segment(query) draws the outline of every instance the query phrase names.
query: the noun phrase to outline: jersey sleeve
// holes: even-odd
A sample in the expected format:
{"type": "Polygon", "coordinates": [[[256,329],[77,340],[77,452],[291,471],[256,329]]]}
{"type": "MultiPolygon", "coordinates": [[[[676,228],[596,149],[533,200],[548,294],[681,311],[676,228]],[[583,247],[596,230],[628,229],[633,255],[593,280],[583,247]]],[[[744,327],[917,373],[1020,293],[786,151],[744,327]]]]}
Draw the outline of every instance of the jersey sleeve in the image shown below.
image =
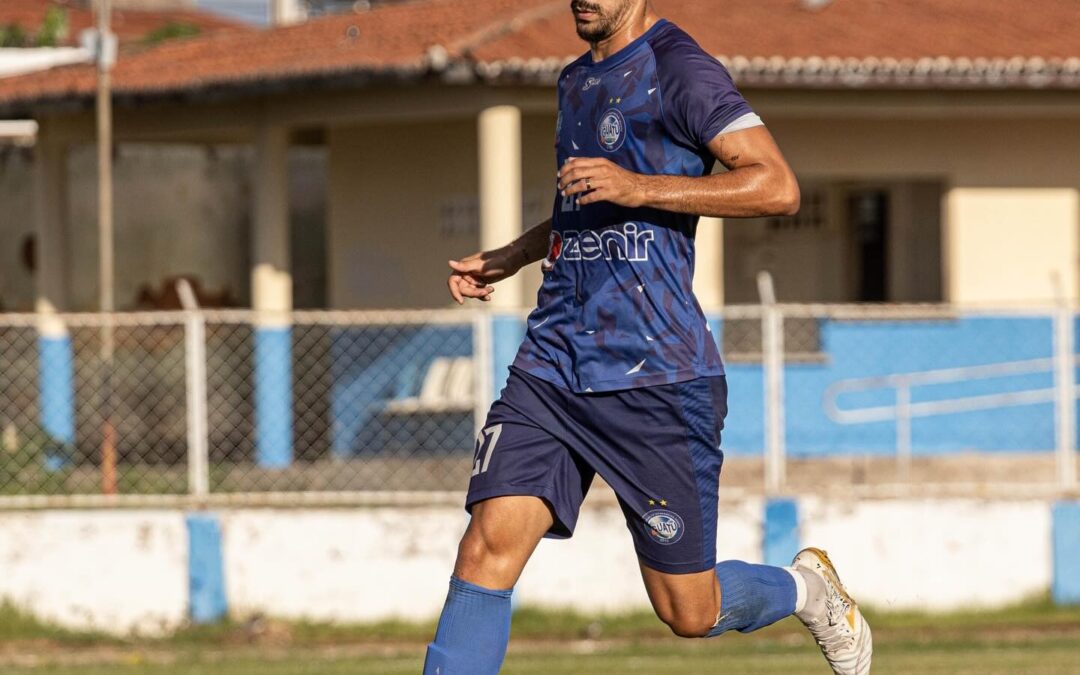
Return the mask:
{"type": "Polygon", "coordinates": [[[679,49],[668,54],[658,63],[657,73],[662,94],[664,117],[670,133],[682,144],[698,148],[704,147],[734,121],[754,111],[739,92],[726,68],[716,59],[699,49],[679,49]]]}

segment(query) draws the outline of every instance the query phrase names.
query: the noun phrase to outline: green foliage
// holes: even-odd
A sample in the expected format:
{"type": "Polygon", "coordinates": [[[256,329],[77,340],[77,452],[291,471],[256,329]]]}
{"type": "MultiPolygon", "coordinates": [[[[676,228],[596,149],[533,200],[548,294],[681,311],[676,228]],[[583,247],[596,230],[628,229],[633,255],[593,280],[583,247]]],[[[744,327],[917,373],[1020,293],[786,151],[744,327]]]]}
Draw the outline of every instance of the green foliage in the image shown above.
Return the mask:
{"type": "Polygon", "coordinates": [[[197,25],[185,22],[169,22],[154,30],[143,37],[142,42],[147,45],[155,45],[169,40],[192,37],[199,34],[201,30],[197,25]]]}
{"type": "Polygon", "coordinates": [[[56,6],[50,6],[35,39],[36,46],[43,47],[56,47],[68,34],[68,18],[66,10],[56,6]]]}
{"type": "Polygon", "coordinates": [[[12,448],[0,448],[0,495],[19,494],[56,494],[64,491],[64,484],[69,472],[65,470],[49,471],[45,469],[45,460],[47,456],[70,457],[72,450],[53,440],[41,429],[34,427],[12,448]]]}
{"type": "Polygon", "coordinates": [[[0,26],[0,48],[21,48],[30,46],[28,43],[28,38],[23,28],[17,24],[5,24],[0,26]]]}
{"type": "Polygon", "coordinates": [[[45,641],[69,647],[97,646],[120,643],[116,639],[100,633],[87,631],[72,631],[45,623],[29,614],[20,610],[8,602],[0,602],[0,645],[21,641],[45,641]]]}
{"type": "Polygon", "coordinates": [[[12,23],[0,25],[0,48],[57,47],[68,34],[68,17],[66,9],[56,6],[51,6],[47,11],[41,25],[35,33],[29,34],[23,26],[12,23]]]}

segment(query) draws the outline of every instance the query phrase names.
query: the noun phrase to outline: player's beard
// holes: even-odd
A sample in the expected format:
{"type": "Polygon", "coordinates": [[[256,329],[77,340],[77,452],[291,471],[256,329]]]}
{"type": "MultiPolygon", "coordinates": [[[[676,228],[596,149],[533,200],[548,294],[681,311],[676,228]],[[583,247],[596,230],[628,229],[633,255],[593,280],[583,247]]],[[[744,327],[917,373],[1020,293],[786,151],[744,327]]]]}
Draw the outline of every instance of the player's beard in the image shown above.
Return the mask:
{"type": "Polygon", "coordinates": [[[609,13],[604,12],[602,7],[593,4],[585,0],[575,0],[570,4],[573,11],[587,11],[596,13],[597,19],[589,23],[575,22],[577,33],[581,39],[591,43],[596,43],[610,38],[614,33],[617,27],[622,23],[632,6],[634,0],[624,0],[613,10],[609,13]]]}

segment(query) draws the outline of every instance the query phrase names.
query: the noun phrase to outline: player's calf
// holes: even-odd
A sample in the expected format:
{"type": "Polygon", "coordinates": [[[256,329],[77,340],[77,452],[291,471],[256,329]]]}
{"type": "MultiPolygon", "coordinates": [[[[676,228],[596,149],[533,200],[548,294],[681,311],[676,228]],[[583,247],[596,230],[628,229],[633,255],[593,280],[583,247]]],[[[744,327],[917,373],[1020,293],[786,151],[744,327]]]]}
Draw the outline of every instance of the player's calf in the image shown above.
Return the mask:
{"type": "Polygon", "coordinates": [[[668,626],[674,635],[685,638],[700,638],[708,636],[716,621],[716,613],[688,612],[677,610],[670,614],[663,614],[657,613],[660,620],[668,626]]]}
{"type": "Polygon", "coordinates": [[[454,570],[454,577],[488,588],[510,588],[515,584],[526,563],[542,537],[552,525],[553,517],[547,504],[537,497],[525,496],[506,496],[479,502],[473,506],[471,521],[460,543],[454,570]]]}
{"type": "Polygon", "coordinates": [[[428,646],[423,675],[497,675],[505,655],[510,633],[512,588],[535,547],[552,522],[549,509],[540,499],[533,497],[501,497],[474,504],[473,517],[461,542],[448,594],[433,642],[428,646]]]}
{"type": "Polygon", "coordinates": [[[715,622],[720,603],[720,592],[715,574],[710,570],[698,573],[670,574],[651,568],[642,563],[641,570],[648,594],[656,615],[677,636],[689,638],[700,638],[707,634],[715,622]]]}

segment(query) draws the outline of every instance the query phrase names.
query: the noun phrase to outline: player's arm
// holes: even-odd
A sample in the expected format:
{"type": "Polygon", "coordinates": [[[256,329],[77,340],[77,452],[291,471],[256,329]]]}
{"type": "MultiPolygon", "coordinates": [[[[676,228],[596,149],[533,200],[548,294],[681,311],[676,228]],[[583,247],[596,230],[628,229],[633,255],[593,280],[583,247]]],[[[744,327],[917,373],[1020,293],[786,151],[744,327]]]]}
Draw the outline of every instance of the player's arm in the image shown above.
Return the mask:
{"type": "Polygon", "coordinates": [[[796,178],[766,127],[755,127],[718,135],[707,145],[713,155],[729,170],[725,173],[696,177],[638,174],[627,170],[604,158],[571,158],[558,173],[559,189],[566,195],[577,195],[581,205],[605,201],[629,207],[649,207],[669,211],[715,217],[753,217],[794,214],[799,210],[800,192],[796,178]]]}
{"type": "Polygon", "coordinates": [[[452,271],[448,281],[449,291],[458,304],[463,304],[466,298],[473,298],[488,302],[494,289],[490,284],[512,276],[528,264],[541,260],[547,255],[551,229],[551,220],[549,219],[533,227],[509,244],[494,250],[475,253],[460,260],[450,260],[449,265],[452,271]]]}

